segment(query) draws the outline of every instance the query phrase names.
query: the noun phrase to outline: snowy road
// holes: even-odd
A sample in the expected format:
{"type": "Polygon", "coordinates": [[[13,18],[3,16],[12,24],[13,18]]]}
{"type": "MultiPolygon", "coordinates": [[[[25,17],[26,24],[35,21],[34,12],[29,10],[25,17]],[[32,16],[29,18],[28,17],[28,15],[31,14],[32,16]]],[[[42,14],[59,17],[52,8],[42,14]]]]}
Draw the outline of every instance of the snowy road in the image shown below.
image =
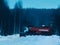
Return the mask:
{"type": "Polygon", "coordinates": [[[0,36],[0,45],[60,45],[60,37],[55,35],[49,36],[40,36],[42,35],[39,36],[35,35],[37,36],[32,36],[22,37],[20,38],[18,34],[17,35],[7,36],[6,37],[2,36],[4,37],[0,36]]]}

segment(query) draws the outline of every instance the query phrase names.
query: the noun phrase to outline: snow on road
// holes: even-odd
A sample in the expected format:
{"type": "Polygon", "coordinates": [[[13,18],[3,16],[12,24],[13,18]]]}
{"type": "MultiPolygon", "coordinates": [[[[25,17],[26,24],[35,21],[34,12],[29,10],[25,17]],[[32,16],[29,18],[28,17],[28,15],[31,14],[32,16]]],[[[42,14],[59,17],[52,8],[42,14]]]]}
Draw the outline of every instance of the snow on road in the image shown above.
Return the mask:
{"type": "Polygon", "coordinates": [[[49,36],[40,36],[42,35],[38,36],[37,35],[35,36],[29,36],[23,37],[19,37],[19,34],[15,34],[17,35],[5,36],[0,36],[0,45],[60,45],[60,37],[55,35],[49,36]]]}

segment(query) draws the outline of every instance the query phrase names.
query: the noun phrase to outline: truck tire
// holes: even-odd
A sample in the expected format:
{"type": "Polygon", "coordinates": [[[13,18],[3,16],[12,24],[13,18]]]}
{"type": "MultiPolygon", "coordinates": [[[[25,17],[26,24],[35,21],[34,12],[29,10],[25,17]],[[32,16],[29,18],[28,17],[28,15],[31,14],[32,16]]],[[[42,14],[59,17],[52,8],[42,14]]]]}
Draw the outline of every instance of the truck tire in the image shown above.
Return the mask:
{"type": "Polygon", "coordinates": [[[20,37],[26,37],[25,33],[20,33],[20,37]]]}
{"type": "Polygon", "coordinates": [[[58,31],[58,36],[60,36],[60,28],[58,31]]]}

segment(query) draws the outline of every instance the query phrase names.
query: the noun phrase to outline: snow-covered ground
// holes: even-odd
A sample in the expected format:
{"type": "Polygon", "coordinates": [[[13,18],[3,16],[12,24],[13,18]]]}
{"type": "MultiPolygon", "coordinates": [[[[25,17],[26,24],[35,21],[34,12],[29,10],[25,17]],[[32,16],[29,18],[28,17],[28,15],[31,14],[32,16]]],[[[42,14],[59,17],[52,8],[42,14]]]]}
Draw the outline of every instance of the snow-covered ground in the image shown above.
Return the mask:
{"type": "Polygon", "coordinates": [[[5,36],[0,36],[0,45],[60,45],[60,37],[55,35],[49,36],[40,36],[42,35],[38,36],[37,35],[35,36],[29,36],[23,37],[19,37],[19,34],[15,34],[17,35],[5,36]]]}

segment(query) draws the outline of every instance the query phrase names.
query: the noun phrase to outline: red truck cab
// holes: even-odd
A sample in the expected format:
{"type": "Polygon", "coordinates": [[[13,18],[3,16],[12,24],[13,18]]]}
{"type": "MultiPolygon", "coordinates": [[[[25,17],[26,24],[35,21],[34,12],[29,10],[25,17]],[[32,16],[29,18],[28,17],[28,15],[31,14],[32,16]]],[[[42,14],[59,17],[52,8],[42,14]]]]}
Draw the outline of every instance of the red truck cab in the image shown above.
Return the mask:
{"type": "Polygon", "coordinates": [[[52,35],[53,33],[53,29],[51,27],[44,25],[40,26],[42,27],[33,27],[35,26],[31,27],[33,26],[29,27],[28,26],[28,30],[29,32],[27,33],[34,35],[38,34],[39,35],[52,35]]]}

